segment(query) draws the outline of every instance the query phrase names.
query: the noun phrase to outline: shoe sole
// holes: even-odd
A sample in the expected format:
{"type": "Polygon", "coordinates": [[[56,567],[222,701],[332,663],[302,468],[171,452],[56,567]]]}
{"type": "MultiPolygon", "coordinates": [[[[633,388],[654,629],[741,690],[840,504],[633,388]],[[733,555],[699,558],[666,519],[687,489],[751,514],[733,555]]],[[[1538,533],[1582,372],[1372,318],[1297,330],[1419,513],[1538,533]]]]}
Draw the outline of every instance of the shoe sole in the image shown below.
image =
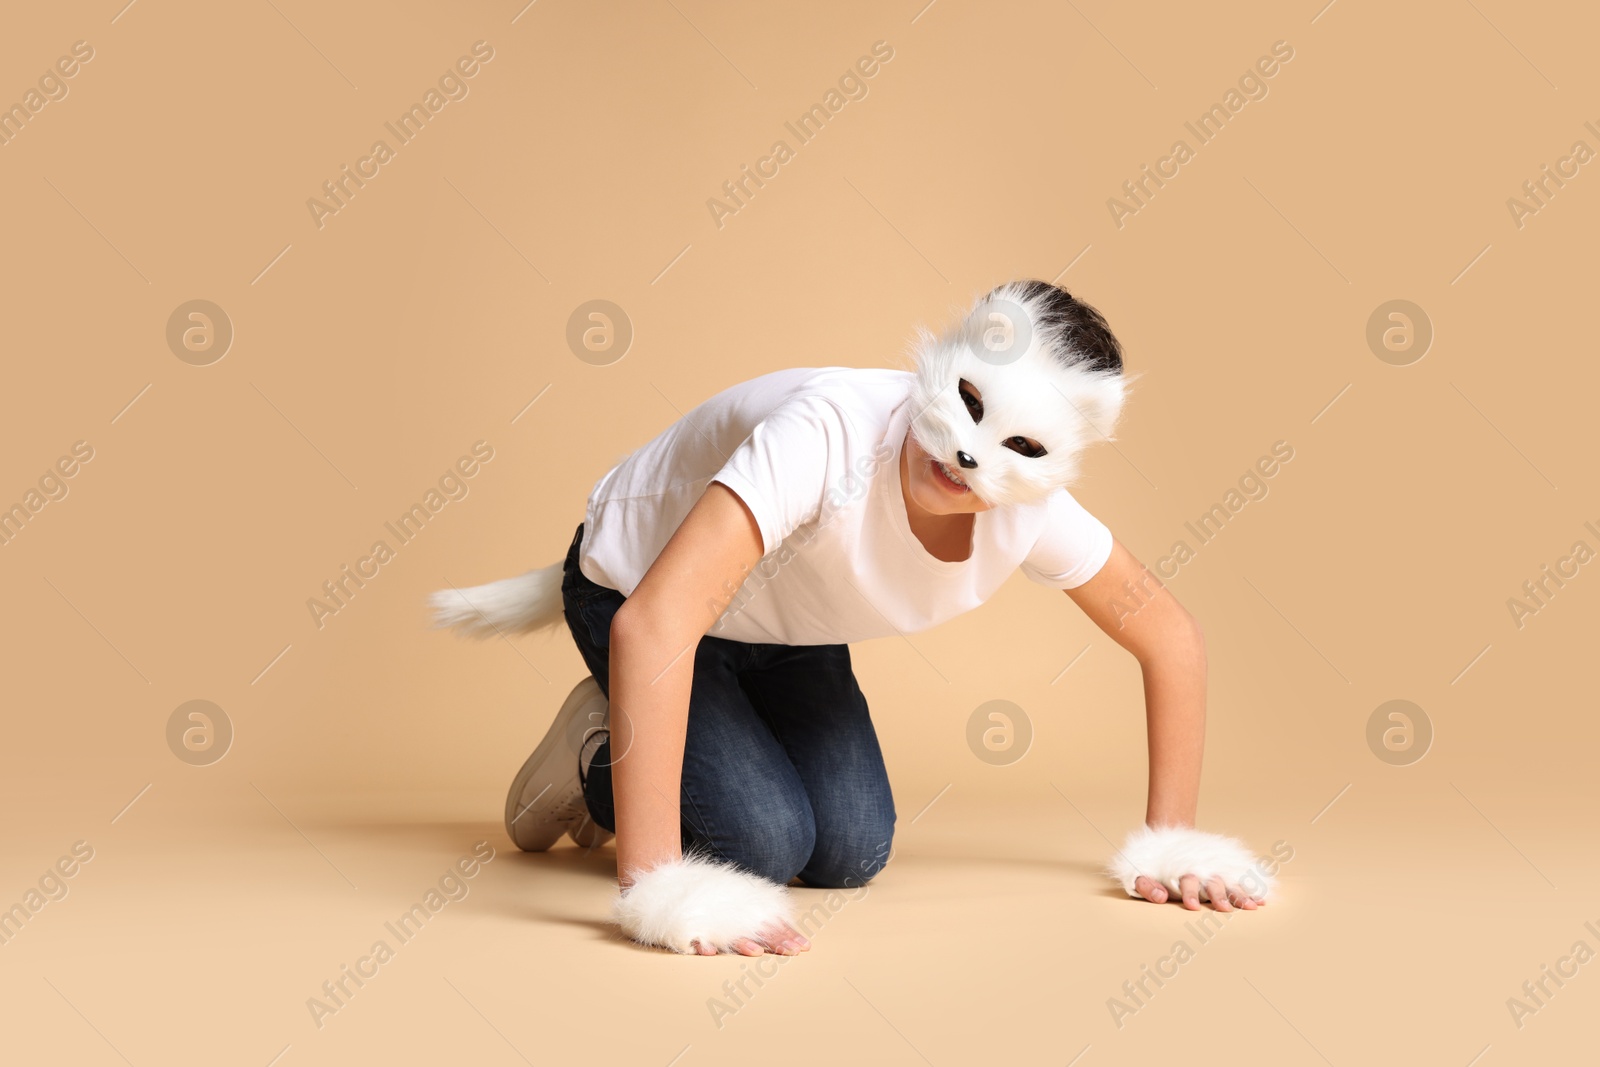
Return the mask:
{"type": "MultiPolygon", "coordinates": [[[[581,789],[578,784],[576,743],[588,732],[586,714],[603,715],[607,702],[597,682],[589,675],[574,688],[561,707],[543,739],[519,770],[508,792],[505,810],[505,826],[512,841],[522,850],[536,852],[548,850],[567,830],[567,823],[549,821],[549,814],[570,800],[574,788],[581,789]]],[[[604,721],[597,718],[591,725],[598,728],[604,721]]]]}

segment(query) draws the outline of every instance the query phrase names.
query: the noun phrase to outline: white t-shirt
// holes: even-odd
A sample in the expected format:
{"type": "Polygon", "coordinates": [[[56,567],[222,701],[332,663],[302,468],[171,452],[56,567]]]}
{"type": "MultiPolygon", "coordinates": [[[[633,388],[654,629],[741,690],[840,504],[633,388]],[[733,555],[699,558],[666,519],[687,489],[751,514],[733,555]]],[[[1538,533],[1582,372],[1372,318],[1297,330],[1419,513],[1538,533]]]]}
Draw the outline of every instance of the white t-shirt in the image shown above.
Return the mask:
{"type": "Polygon", "coordinates": [[[630,594],[710,481],[722,482],[743,500],[758,521],[765,554],[730,601],[727,593],[703,607],[710,635],[744,642],[801,645],[845,643],[922,631],[983,604],[1018,567],[1036,583],[1067,590],[1091,579],[1107,561],[1114,543],[1109,529],[1061,488],[1039,503],[1000,506],[976,514],[969,558],[946,562],[931,555],[911,531],[902,494],[899,459],[909,419],[912,371],[832,367],[781,370],[738,384],[708,399],[601,477],[588,499],[579,567],[595,583],[630,594]]]}

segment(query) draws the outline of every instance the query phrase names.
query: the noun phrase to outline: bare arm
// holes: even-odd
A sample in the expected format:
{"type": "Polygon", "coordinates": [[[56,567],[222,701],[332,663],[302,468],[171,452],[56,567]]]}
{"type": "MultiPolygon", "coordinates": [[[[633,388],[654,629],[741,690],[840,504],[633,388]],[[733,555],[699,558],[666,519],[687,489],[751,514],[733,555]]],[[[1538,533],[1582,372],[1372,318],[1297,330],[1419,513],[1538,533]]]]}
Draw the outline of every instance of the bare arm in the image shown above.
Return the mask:
{"type": "Polygon", "coordinates": [[[1088,582],[1065,592],[1103,631],[1139,661],[1145,690],[1149,759],[1146,824],[1193,826],[1197,810],[1205,732],[1207,664],[1203,636],[1198,622],[1119,540],[1101,571],[1088,582]]]}
{"type": "Polygon", "coordinates": [[[622,753],[612,769],[616,824],[619,885],[630,886],[635,872],[681,856],[679,801],[683,758],[696,647],[717,617],[707,605],[728,603],[727,588],[737,588],[762,555],[763,543],[757,522],[738,496],[721,483],[712,482],[697,501],[634,590],[614,616],[611,627],[610,690],[612,751],[622,753]]]}
{"type": "MultiPolygon", "coordinates": [[[[1134,555],[1118,540],[1102,570],[1088,582],[1065,592],[1103,631],[1139,661],[1145,694],[1149,760],[1146,825],[1194,827],[1197,810],[1203,757],[1206,710],[1207,659],[1203,634],[1197,621],[1134,555]]],[[[1219,910],[1229,910],[1229,899],[1249,909],[1256,903],[1220,884],[1206,888],[1219,910]]],[[[1168,896],[1164,887],[1142,876],[1135,885],[1147,899],[1161,903],[1168,896]]],[[[1190,874],[1180,881],[1185,907],[1198,908],[1198,880],[1190,874]]]]}

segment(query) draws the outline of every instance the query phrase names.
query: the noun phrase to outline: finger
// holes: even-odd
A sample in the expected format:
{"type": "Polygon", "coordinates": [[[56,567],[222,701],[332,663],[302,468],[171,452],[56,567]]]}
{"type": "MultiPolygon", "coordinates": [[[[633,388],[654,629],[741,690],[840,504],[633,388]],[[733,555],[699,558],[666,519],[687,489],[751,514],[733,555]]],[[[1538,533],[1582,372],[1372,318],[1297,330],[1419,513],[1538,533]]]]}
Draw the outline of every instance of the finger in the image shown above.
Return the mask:
{"type": "Polygon", "coordinates": [[[793,925],[787,922],[781,922],[774,925],[768,932],[771,936],[767,940],[791,945],[795,952],[809,949],[810,943],[793,925]]]}
{"type": "Polygon", "coordinates": [[[1146,900],[1156,903],[1164,903],[1167,899],[1167,889],[1147,876],[1141,875],[1136,878],[1134,885],[1135,890],[1146,900]]]}
{"type": "Polygon", "coordinates": [[[733,946],[739,954],[747,956],[759,956],[765,953],[765,948],[749,938],[740,938],[735,941],[733,946]]]}
{"type": "Polygon", "coordinates": [[[1179,885],[1183,906],[1190,910],[1200,910],[1201,906],[1198,899],[1199,883],[1197,876],[1191,874],[1180,877],[1179,885]]]}
{"type": "Polygon", "coordinates": [[[1228,899],[1234,906],[1246,910],[1253,910],[1255,906],[1254,898],[1235,885],[1227,886],[1228,899]]]}
{"type": "Polygon", "coordinates": [[[1219,877],[1214,877],[1205,883],[1206,889],[1213,908],[1219,911],[1233,911],[1233,906],[1229,900],[1223,880],[1219,877]]]}
{"type": "Polygon", "coordinates": [[[804,936],[792,925],[786,923],[785,927],[790,937],[801,951],[808,950],[811,946],[810,941],[804,936]]]}
{"type": "Polygon", "coordinates": [[[789,938],[783,935],[780,926],[767,926],[757,931],[750,941],[762,947],[762,952],[773,952],[779,955],[788,955],[795,951],[789,948],[789,938]]]}
{"type": "Polygon", "coordinates": [[[788,923],[778,923],[761,930],[757,936],[759,941],[777,954],[792,955],[797,954],[803,947],[798,943],[803,939],[788,923]]]}
{"type": "Polygon", "coordinates": [[[691,942],[691,946],[696,953],[704,956],[717,955],[717,951],[715,947],[702,943],[697,939],[691,942]]]}

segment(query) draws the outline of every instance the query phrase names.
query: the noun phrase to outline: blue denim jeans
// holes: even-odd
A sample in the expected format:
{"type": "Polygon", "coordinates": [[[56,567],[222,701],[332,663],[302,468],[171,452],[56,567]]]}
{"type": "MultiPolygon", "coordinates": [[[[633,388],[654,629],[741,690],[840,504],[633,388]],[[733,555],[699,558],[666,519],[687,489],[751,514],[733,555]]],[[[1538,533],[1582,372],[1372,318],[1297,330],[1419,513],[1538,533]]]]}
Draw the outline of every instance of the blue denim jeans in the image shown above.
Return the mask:
{"type": "MultiPolygon", "coordinates": [[[[739,642],[705,635],[695,653],[680,798],[683,848],[713,854],[784,885],[797,877],[807,886],[850,887],[865,885],[889,858],[896,815],[884,761],[865,699],[852,672],[848,645],[796,646],[739,642]]],[[[589,670],[609,697],[609,640],[611,619],[626,597],[585,577],[577,565],[584,527],[580,523],[567,556],[562,587],[565,618],[589,670]]],[[[585,799],[595,823],[615,831],[609,738],[594,756],[584,780],[585,799]]]]}

